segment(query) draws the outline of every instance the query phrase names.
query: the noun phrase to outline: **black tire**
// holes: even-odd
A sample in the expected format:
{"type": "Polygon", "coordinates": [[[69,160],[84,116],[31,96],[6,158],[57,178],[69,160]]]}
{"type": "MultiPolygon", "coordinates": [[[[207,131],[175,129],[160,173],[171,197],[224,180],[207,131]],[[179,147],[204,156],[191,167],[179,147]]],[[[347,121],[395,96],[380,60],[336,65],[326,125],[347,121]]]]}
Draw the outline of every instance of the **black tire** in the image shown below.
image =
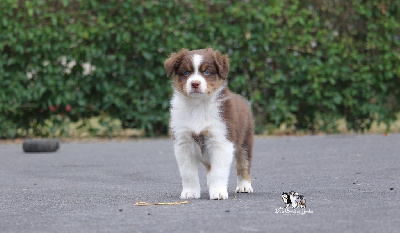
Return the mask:
{"type": "Polygon", "coordinates": [[[58,150],[60,146],[59,139],[28,139],[23,141],[23,148],[24,152],[28,153],[49,152],[54,152],[58,150]]]}

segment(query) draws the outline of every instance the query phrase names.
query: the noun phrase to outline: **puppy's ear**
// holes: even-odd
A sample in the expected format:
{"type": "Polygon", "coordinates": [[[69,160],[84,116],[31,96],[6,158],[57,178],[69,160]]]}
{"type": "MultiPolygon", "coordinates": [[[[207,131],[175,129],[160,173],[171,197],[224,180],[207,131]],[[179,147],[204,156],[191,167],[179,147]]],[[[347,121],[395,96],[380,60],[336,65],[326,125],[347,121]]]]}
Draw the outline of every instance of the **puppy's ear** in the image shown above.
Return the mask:
{"type": "Polygon", "coordinates": [[[218,70],[218,72],[222,79],[226,79],[229,71],[229,60],[227,56],[226,55],[222,55],[219,51],[215,51],[214,55],[214,59],[218,70]]]}
{"type": "Polygon", "coordinates": [[[188,51],[187,49],[183,49],[176,53],[172,53],[169,57],[164,63],[164,67],[167,73],[167,77],[170,77],[175,70],[179,67],[181,63],[183,58],[188,51]]]}

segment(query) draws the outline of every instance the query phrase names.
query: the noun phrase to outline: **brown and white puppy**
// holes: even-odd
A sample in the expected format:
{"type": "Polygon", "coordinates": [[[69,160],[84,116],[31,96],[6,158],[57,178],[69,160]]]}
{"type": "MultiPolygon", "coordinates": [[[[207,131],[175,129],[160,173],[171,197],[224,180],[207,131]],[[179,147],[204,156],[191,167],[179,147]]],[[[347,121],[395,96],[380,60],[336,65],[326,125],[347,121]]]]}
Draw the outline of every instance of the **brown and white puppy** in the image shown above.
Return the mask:
{"type": "Polygon", "coordinates": [[[198,169],[199,163],[203,163],[207,170],[207,184],[209,188],[210,199],[228,199],[227,187],[231,163],[234,157],[236,158],[237,180],[236,192],[253,192],[250,176],[250,170],[253,147],[253,135],[254,127],[251,110],[247,101],[242,97],[229,91],[227,84],[227,77],[229,69],[229,62],[228,57],[210,48],[191,51],[184,49],[171,55],[163,64],[169,78],[173,73],[173,96],[171,100],[171,113],[170,126],[174,141],[174,149],[182,180],[183,190],[181,194],[181,199],[200,198],[200,187],[198,175],[198,169]]]}

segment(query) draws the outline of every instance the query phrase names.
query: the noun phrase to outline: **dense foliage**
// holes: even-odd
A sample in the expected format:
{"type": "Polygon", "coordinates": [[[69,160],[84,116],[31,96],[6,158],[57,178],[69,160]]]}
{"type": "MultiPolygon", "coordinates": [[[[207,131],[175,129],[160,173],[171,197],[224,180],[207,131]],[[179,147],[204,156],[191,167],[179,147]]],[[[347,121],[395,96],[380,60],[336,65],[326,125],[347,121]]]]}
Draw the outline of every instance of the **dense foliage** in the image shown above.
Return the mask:
{"type": "Polygon", "coordinates": [[[1,0],[0,5],[0,137],[15,137],[24,135],[22,130],[29,130],[35,134],[43,134],[42,128],[50,121],[55,125],[60,125],[69,119],[74,121],[104,114],[121,120],[123,127],[143,129],[149,135],[165,134],[168,129],[170,83],[163,68],[163,62],[169,54],[182,48],[195,49],[210,46],[229,55],[231,64],[229,79],[231,89],[247,97],[252,103],[258,132],[285,124],[300,130],[333,132],[338,118],[345,118],[349,129],[366,130],[374,120],[388,124],[394,120],[399,110],[400,92],[400,1],[335,0],[231,1],[219,0],[165,1],[113,0],[37,0],[33,1],[1,0]]]}

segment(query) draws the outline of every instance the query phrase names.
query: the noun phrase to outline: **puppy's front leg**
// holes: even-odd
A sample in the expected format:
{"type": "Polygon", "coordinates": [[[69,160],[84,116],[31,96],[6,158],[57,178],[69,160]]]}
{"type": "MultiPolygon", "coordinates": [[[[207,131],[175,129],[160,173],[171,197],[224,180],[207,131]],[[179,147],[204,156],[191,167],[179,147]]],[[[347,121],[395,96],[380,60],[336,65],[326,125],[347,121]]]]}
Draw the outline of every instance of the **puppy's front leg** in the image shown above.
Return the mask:
{"type": "Polygon", "coordinates": [[[183,188],[180,199],[187,199],[194,198],[196,199],[200,197],[200,187],[198,173],[199,160],[196,154],[196,147],[195,143],[193,139],[179,139],[174,142],[175,153],[180,172],[182,180],[182,184],[183,188]]]}
{"type": "Polygon", "coordinates": [[[210,148],[210,162],[211,168],[207,176],[208,180],[209,188],[210,199],[215,200],[228,199],[228,195],[227,188],[230,168],[234,154],[233,144],[229,142],[217,142],[212,144],[210,148]]]}

